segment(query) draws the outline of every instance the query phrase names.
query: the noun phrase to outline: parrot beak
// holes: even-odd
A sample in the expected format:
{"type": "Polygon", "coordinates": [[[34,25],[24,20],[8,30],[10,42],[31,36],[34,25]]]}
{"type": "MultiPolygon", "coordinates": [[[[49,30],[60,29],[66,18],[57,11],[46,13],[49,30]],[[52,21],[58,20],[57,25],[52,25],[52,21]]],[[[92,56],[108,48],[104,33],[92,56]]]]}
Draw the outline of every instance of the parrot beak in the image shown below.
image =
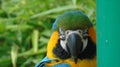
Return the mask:
{"type": "Polygon", "coordinates": [[[73,59],[75,63],[77,63],[78,57],[78,55],[82,52],[83,44],[81,37],[77,34],[75,33],[73,33],[69,35],[67,39],[67,49],[73,59]]]}

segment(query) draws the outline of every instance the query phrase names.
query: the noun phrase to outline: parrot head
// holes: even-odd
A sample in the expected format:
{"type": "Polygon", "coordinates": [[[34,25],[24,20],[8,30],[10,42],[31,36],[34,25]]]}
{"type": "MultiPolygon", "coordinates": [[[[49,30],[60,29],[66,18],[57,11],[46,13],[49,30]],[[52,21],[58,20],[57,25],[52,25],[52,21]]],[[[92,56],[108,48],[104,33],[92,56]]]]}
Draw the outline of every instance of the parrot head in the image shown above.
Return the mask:
{"type": "Polygon", "coordinates": [[[58,42],[56,46],[53,50],[54,54],[58,57],[62,59],[72,58],[75,63],[77,63],[78,59],[91,58],[95,55],[95,44],[94,39],[95,33],[94,36],[92,36],[93,34],[93,25],[92,24],[88,17],[80,11],[70,11],[68,12],[67,12],[62,15],[61,15],[58,17],[53,25],[53,31],[57,30],[59,33],[58,37],[59,36],[58,42]],[[89,56],[87,55],[92,54],[89,56]],[[91,29],[92,29],[92,30],[89,30],[91,29]],[[92,31],[92,32],[91,32],[89,31],[92,31]],[[92,34],[91,36],[90,34],[92,34]]]}

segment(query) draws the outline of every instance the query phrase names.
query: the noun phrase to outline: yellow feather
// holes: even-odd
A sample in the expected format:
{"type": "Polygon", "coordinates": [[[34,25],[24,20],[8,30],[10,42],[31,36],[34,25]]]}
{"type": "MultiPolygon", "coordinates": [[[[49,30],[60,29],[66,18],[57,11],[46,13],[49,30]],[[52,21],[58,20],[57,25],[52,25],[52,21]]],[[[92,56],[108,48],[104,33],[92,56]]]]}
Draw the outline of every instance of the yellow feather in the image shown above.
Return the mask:
{"type": "MultiPolygon", "coordinates": [[[[60,60],[56,62],[57,61],[53,61],[49,63],[45,63],[47,64],[45,65],[50,67],[56,64],[66,63],[70,64],[71,67],[96,67],[96,56],[95,58],[90,60],[86,59],[82,60],[78,60],[77,64],[76,65],[74,61],[71,60],[73,59],[69,59],[63,60],[55,56],[55,53],[54,55],[53,50],[57,43],[59,38],[59,34],[56,30],[55,32],[53,32],[50,39],[48,43],[47,50],[47,57],[54,60],[55,59],[60,60]]],[[[89,30],[89,34],[94,42],[96,43],[96,36],[95,32],[93,28],[90,28],[89,30]]]]}
{"type": "Polygon", "coordinates": [[[74,61],[71,60],[73,59],[62,60],[58,59],[59,61],[58,62],[54,61],[51,62],[46,64],[46,66],[50,66],[49,67],[53,66],[57,64],[66,63],[70,65],[72,67],[96,67],[96,58],[95,58],[91,60],[86,59],[82,60],[78,60],[78,61],[76,65],[74,61]]]}
{"type": "Polygon", "coordinates": [[[54,31],[56,32],[52,32],[54,33],[52,34],[47,46],[47,57],[50,58],[55,58],[55,56],[53,52],[53,49],[56,45],[58,41],[59,37],[59,35],[57,31],[54,31]]]}
{"type": "Polygon", "coordinates": [[[78,60],[77,64],[76,65],[74,61],[71,61],[71,59],[68,59],[63,62],[70,64],[71,67],[96,67],[96,58],[95,58],[91,60],[86,59],[82,60],[78,60]]]}

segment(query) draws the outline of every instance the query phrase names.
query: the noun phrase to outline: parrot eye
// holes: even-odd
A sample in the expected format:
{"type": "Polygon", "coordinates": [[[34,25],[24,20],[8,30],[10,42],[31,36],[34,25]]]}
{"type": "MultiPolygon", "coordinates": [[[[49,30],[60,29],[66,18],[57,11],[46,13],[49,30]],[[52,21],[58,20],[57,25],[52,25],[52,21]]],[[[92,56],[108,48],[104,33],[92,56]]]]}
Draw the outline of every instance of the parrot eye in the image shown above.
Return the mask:
{"type": "Polygon", "coordinates": [[[68,30],[67,29],[66,34],[69,34],[70,32],[70,30],[68,30]]]}
{"type": "Polygon", "coordinates": [[[69,32],[70,31],[65,32],[68,34],[69,32]]]}
{"type": "Polygon", "coordinates": [[[88,28],[84,30],[84,33],[88,33],[88,28]]]}
{"type": "Polygon", "coordinates": [[[82,33],[82,30],[78,30],[79,33],[82,33]]]}

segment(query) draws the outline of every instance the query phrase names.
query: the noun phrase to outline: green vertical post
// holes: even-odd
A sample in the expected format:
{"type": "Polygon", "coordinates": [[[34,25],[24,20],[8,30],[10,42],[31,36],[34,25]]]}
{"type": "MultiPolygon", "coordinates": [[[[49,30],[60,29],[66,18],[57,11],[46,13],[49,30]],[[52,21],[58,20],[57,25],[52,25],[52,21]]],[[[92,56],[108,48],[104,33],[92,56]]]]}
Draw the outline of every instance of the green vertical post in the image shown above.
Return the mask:
{"type": "Polygon", "coordinates": [[[97,64],[98,62],[97,66],[98,65],[97,67],[120,67],[120,0],[97,0],[97,4],[96,2],[97,6],[97,61],[98,59],[97,64]]]}

